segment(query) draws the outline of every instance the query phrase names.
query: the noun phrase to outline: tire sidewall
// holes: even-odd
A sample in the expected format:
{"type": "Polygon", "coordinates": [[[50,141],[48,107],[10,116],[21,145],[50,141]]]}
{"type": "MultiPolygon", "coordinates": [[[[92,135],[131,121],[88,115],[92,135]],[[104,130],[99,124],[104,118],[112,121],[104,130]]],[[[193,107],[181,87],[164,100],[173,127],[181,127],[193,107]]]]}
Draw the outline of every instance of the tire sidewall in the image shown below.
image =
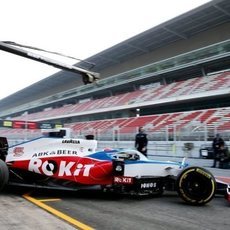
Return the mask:
{"type": "Polygon", "coordinates": [[[7,166],[5,162],[1,160],[0,161],[0,191],[3,189],[8,182],[9,180],[9,171],[7,166]]]}
{"type": "Polygon", "coordinates": [[[214,176],[207,170],[201,167],[197,167],[193,166],[195,167],[189,167],[184,169],[178,176],[176,182],[176,186],[178,194],[185,202],[194,205],[203,205],[211,201],[215,194],[216,188],[216,182],[214,176]],[[188,178],[192,178],[193,177],[199,177],[207,183],[209,183],[209,188],[205,197],[194,198],[188,191],[188,190],[185,186],[186,183],[187,185],[188,178]]]}

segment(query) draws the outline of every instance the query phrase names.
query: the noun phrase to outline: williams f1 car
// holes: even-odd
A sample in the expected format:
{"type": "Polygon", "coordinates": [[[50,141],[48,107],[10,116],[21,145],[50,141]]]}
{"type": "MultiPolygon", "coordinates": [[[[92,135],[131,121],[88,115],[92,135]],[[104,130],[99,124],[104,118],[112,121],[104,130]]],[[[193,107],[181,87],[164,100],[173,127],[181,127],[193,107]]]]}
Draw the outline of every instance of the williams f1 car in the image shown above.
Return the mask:
{"type": "Polygon", "coordinates": [[[165,190],[176,191],[181,198],[186,202],[193,205],[203,205],[211,201],[215,194],[217,186],[214,176],[208,171],[201,167],[189,166],[184,160],[181,162],[150,160],[138,151],[130,149],[106,149],[99,151],[97,149],[97,141],[90,136],[84,139],[75,139],[69,138],[66,134],[68,130],[63,129],[47,132],[44,136],[9,147],[6,138],[0,138],[1,147],[0,154],[0,189],[2,189],[7,185],[25,186],[39,188],[58,189],[77,190],[94,186],[100,187],[104,191],[108,191],[121,194],[144,195],[161,195],[165,190]]]}

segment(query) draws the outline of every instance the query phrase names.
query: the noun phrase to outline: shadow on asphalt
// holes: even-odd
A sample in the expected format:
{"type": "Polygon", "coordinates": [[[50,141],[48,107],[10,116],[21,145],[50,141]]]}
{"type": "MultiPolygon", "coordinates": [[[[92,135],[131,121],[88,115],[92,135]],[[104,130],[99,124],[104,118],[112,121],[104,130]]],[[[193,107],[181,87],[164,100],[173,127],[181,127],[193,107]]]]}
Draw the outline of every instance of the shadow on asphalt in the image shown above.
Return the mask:
{"type": "Polygon", "coordinates": [[[21,196],[25,194],[28,194],[33,197],[37,199],[55,198],[64,199],[69,199],[102,200],[116,201],[121,200],[139,200],[137,201],[152,199],[160,199],[164,198],[177,197],[177,193],[175,192],[165,191],[163,195],[140,195],[118,194],[110,192],[103,192],[102,190],[96,189],[84,189],[76,191],[55,190],[55,189],[49,190],[51,189],[35,188],[37,189],[21,187],[9,186],[8,186],[0,193],[5,194],[19,195],[21,196]]]}

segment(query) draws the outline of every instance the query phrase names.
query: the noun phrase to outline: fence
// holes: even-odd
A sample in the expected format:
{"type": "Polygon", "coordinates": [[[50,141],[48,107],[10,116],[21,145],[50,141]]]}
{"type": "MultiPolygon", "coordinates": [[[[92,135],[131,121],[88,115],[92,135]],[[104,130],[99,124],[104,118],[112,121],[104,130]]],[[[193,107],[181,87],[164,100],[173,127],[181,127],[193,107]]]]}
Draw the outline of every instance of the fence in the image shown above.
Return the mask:
{"type": "MultiPolygon", "coordinates": [[[[206,144],[210,145],[216,133],[220,133],[220,134],[229,146],[230,140],[230,130],[219,130],[214,127],[209,127],[204,125],[202,126],[190,126],[185,128],[179,129],[176,126],[172,127],[167,127],[158,131],[154,131],[147,128],[146,132],[148,135],[149,142],[148,147],[148,151],[150,155],[161,155],[185,157],[199,157],[199,150],[202,144],[206,144]]],[[[98,142],[98,148],[101,149],[109,147],[114,148],[134,148],[135,135],[138,131],[138,127],[128,127],[119,129],[117,127],[113,129],[95,129],[77,130],[72,133],[72,138],[83,138],[89,134],[93,134],[98,142]]],[[[21,142],[33,139],[42,135],[39,130],[4,129],[0,128],[0,136],[4,136],[7,137],[10,146],[17,144],[21,142]]]]}
{"type": "MultiPolygon", "coordinates": [[[[183,128],[179,128],[179,126],[170,126],[157,130],[146,128],[146,132],[150,141],[164,141],[168,142],[185,141],[189,142],[190,141],[199,141],[204,142],[211,141],[218,132],[226,141],[230,141],[230,129],[220,130],[216,127],[212,126],[200,125],[199,126],[191,125],[183,128]]],[[[85,129],[73,132],[73,136],[84,136],[90,134],[94,135],[98,141],[134,141],[135,135],[138,131],[138,127],[133,127],[117,128],[110,129],[85,129]]]]}

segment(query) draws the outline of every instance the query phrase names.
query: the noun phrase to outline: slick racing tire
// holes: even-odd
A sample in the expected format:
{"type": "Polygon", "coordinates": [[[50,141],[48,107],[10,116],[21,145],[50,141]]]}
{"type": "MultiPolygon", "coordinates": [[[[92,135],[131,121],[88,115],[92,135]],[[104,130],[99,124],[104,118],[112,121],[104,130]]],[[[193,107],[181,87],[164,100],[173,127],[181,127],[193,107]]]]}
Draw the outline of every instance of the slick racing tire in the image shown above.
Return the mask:
{"type": "Polygon", "coordinates": [[[3,189],[8,182],[9,178],[9,171],[7,166],[5,162],[1,160],[0,161],[0,191],[3,189]]]}
{"type": "Polygon", "coordinates": [[[207,203],[212,200],[215,194],[216,188],[216,182],[214,176],[207,170],[203,168],[199,167],[188,167],[183,170],[178,176],[176,181],[176,185],[178,194],[186,203],[194,205],[203,205],[207,203]]]}

